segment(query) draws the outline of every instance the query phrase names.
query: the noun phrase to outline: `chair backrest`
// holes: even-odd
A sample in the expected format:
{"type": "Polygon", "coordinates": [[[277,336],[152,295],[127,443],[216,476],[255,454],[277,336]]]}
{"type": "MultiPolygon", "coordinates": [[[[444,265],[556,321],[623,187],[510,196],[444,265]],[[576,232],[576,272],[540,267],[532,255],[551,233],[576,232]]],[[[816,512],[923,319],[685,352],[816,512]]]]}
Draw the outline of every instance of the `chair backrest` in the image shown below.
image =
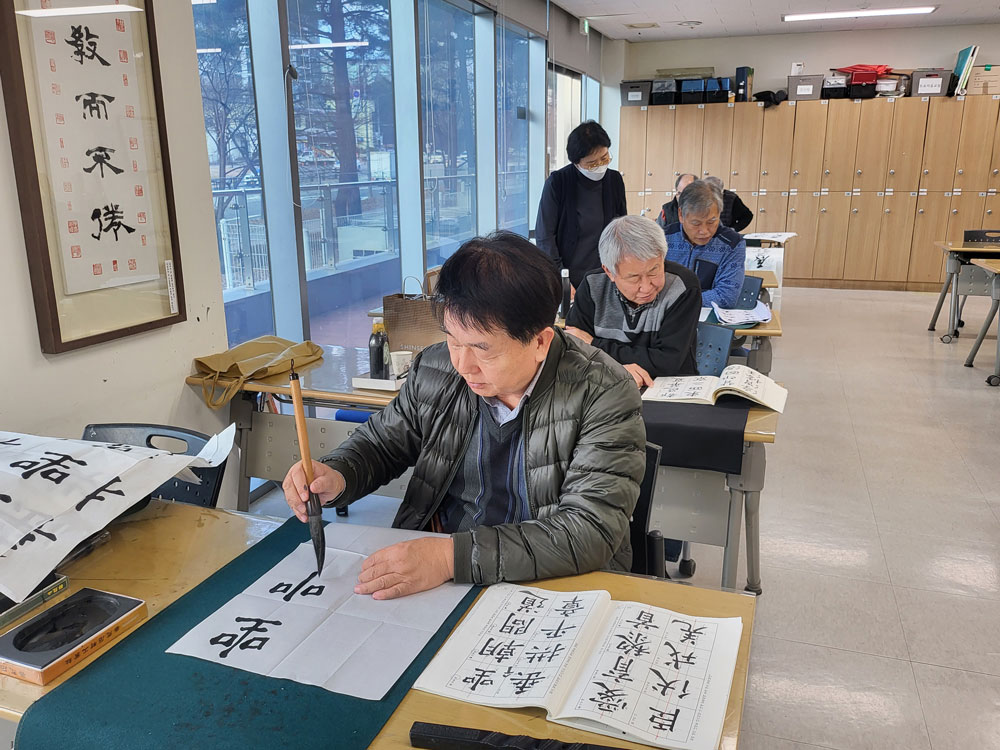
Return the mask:
{"type": "Polygon", "coordinates": [[[988,243],[993,244],[1000,243],[1000,229],[981,229],[977,230],[964,230],[963,244],[967,244],[988,243]]]}
{"type": "Polygon", "coordinates": [[[696,351],[696,363],[699,375],[705,375],[720,376],[727,363],[734,336],[733,330],[728,328],[703,322],[699,322],[697,330],[696,351]]]}
{"type": "Polygon", "coordinates": [[[652,498],[654,494],[661,451],[660,446],[650,443],[646,443],[646,465],[645,472],[640,488],[639,497],[631,519],[629,532],[632,551],[632,572],[660,577],[665,577],[664,541],[656,529],[651,533],[648,528],[652,498]]]}
{"type": "MultiPolygon", "coordinates": [[[[199,432],[175,427],[151,424],[118,423],[114,424],[88,424],[83,433],[83,439],[98,442],[118,443],[153,448],[161,447],[152,442],[157,438],[168,438],[181,441],[185,444],[184,450],[172,452],[187,455],[196,455],[209,440],[209,436],[199,432]]],[[[172,478],[150,493],[150,497],[182,502],[212,508],[217,506],[225,465],[225,460],[216,467],[190,468],[202,482],[198,485],[172,478]]]]}
{"type": "Polygon", "coordinates": [[[763,279],[760,277],[745,275],[743,285],[735,309],[751,309],[755,308],[762,289],[763,279]]]}

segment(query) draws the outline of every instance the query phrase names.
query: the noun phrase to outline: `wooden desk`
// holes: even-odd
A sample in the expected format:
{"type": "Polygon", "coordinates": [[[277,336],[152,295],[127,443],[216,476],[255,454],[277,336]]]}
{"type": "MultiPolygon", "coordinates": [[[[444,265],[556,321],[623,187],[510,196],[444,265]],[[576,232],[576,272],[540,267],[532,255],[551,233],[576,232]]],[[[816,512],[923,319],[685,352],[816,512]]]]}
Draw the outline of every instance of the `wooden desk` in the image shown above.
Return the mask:
{"type": "Polygon", "coordinates": [[[933,243],[945,253],[946,276],[927,330],[933,331],[944,302],[951,289],[951,303],[949,307],[949,322],[947,332],[940,337],[942,343],[950,343],[959,336],[960,302],[959,278],[963,267],[969,265],[973,258],[983,258],[1000,257],[1000,244],[985,243],[955,244],[942,241],[933,243]]]}
{"type": "MultiPolygon", "coordinates": [[[[1000,308],[1000,257],[993,258],[972,258],[972,264],[981,268],[991,275],[991,307],[982,325],[976,340],[965,362],[965,366],[972,367],[977,353],[990,327],[1000,308]]],[[[998,318],[997,340],[994,373],[985,380],[989,386],[1000,386],[1000,318],[998,318]]]]}
{"type": "Polygon", "coordinates": [[[763,279],[762,289],[774,289],[779,287],[778,279],[774,271],[768,270],[747,270],[744,275],[748,276],[757,277],[763,279]]]}
{"type": "MultiPolygon", "coordinates": [[[[600,589],[608,590],[614,599],[638,601],[691,614],[718,617],[740,616],[743,621],[743,631],[719,750],[733,750],[737,747],[747,680],[747,670],[755,607],[755,597],[720,591],[699,588],[636,576],[597,572],[581,576],[546,580],[531,585],[557,591],[574,591],[600,589]]],[[[371,745],[377,748],[410,748],[408,733],[413,720],[488,729],[512,735],[524,734],[540,738],[551,738],[567,742],[582,741],[618,747],[650,750],[648,746],[588,733],[545,721],[545,712],[540,709],[499,709],[484,707],[411,690],[371,745]]]]}
{"type": "Polygon", "coordinates": [[[771,309],[772,316],[770,321],[748,328],[734,330],[734,335],[737,339],[744,337],[750,339],[750,349],[746,365],[766,375],[770,373],[772,362],[773,349],[771,339],[782,336],[783,332],[780,311],[771,309]]]}
{"type": "MultiPolygon", "coordinates": [[[[145,600],[150,618],[246,550],[281,524],[280,520],[183,504],[152,501],[147,508],[111,526],[111,540],[88,555],[59,570],[68,576],[70,584],[66,591],[46,603],[46,608],[85,587],[101,589],[145,600]]],[[[35,685],[5,676],[0,676],[0,717],[17,722],[32,703],[114,646],[114,642],[96,652],[44,687],[35,685]]],[[[37,610],[9,626],[5,631],[36,614],[37,610]]]]}

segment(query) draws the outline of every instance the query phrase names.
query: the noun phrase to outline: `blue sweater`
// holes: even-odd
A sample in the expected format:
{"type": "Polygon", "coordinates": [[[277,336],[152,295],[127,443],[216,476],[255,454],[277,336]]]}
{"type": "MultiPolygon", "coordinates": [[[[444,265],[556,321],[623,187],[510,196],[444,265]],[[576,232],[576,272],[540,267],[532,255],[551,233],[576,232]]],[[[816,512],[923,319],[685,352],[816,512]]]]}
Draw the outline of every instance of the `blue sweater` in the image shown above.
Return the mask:
{"type": "Polygon", "coordinates": [[[709,307],[713,301],[723,309],[735,307],[744,283],[746,248],[745,242],[740,234],[730,228],[721,225],[708,243],[702,246],[694,245],[685,237],[681,223],[673,223],[664,229],[668,246],[667,259],[682,265],[694,271],[702,287],[702,306],[709,307]]]}

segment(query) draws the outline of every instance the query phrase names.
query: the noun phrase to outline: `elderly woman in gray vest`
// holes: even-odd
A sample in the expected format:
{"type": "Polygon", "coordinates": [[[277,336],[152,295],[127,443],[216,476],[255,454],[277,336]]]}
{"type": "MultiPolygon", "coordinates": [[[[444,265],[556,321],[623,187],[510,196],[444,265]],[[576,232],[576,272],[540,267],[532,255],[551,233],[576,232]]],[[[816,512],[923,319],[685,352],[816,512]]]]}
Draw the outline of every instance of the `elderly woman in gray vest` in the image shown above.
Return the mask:
{"type": "Polygon", "coordinates": [[[566,320],[566,332],[602,350],[624,366],[639,387],[651,385],[654,377],[697,374],[695,352],[701,293],[697,277],[684,266],[665,260],[667,245],[663,231],[652,220],[637,216],[626,216],[614,219],[602,233],[599,246],[602,269],[587,275],[578,289],[573,306],[566,320]]]}

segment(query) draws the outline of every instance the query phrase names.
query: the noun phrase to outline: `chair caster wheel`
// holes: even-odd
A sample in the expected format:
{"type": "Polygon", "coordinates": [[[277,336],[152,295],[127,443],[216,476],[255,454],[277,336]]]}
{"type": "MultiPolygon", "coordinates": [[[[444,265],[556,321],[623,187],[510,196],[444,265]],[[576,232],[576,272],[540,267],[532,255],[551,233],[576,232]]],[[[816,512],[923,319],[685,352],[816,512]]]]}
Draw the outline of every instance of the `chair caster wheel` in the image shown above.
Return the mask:
{"type": "Polygon", "coordinates": [[[953,335],[946,334],[942,336],[941,335],[940,340],[941,342],[947,344],[951,343],[953,339],[953,335]]]}
{"type": "Polygon", "coordinates": [[[744,588],[746,592],[754,594],[756,596],[762,595],[762,587],[753,588],[748,585],[744,588]]]}
{"type": "Polygon", "coordinates": [[[996,375],[991,375],[986,379],[986,383],[991,386],[1000,386],[1000,376],[996,375]]]}
{"type": "Polygon", "coordinates": [[[688,579],[694,575],[696,568],[696,561],[692,559],[685,560],[681,560],[679,564],[679,575],[688,579]]]}

